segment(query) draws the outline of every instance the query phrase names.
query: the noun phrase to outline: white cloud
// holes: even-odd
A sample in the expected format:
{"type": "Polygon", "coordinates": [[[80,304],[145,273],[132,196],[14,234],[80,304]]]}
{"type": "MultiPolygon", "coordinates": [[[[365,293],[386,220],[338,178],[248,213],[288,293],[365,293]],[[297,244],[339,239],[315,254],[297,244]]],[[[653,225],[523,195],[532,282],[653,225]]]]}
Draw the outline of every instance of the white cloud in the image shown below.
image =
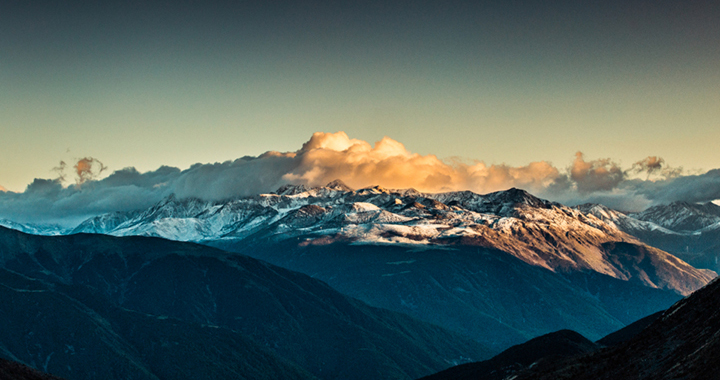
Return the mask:
{"type": "Polygon", "coordinates": [[[611,159],[586,160],[580,151],[568,168],[560,169],[544,161],[533,162],[525,166],[489,165],[482,162],[443,161],[433,155],[422,155],[408,151],[402,143],[386,137],[373,144],[349,137],[344,132],[330,133],[317,132],[295,152],[268,152],[256,157],[245,157],[220,163],[196,164],[185,170],[164,166],[154,171],[142,173],[133,168],[120,169],[100,181],[94,177],[106,167],[95,159],[87,158],[73,167],[81,180],[70,186],[63,186],[64,174],[56,179],[37,179],[21,193],[0,192],[0,216],[20,222],[57,222],[72,224],[99,213],[147,208],[173,192],[180,198],[195,197],[207,200],[219,200],[273,191],[287,183],[320,186],[338,178],[354,188],[378,185],[389,188],[412,188],[427,192],[466,190],[484,193],[515,187],[522,188],[542,197],[571,205],[591,201],[626,210],[638,210],[653,204],[675,200],[706,201],[720,199],[720,170],[714,170],[701,175],[679,177],[678,170],[668,168],[660,157],[649,157],[634,164],[631,169],[624,170],[611,159]],[[655,181],[630,177],[644,174],[672,173],[655,181]]]}

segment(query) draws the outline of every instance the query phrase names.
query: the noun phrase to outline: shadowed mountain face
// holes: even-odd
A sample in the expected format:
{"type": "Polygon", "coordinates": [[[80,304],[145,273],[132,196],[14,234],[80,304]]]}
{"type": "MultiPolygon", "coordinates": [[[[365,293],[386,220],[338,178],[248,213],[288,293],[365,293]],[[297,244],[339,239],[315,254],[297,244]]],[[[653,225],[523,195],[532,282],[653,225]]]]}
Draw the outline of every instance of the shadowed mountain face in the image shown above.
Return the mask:
{"type": "Polygon", "coordinates": [[[534,371],[541,372],[540,368],[548,369],[560,365],[557,363],[567,363],[568,359],[596,351],[604,347],[616,346],[630,340],[639,334],[664,314],[664,310],[641,319],[625,327],[606,336],[594,343],[572,330],[564,330],[544,335],[508,349],[489,360],[479,362],[462,364],[423,378],[423,380],[495,380],[512,379],[515,374],[522,371],[529,371],[531,367],[534,371]]]}
{"type": "Polygon", "coordinates": [[[432,375],[421,379],[425,380],[502,380],[516,372],[532,365],[541,359],[553,361],[565,357],[571,357],[597,350],[599,346],[584,337],[576,332],[569,330],[562,330],[554,333],[547,334],[531,340],[525,343],[514,346],[504,351],[491,359],[481,362],[463,364],[432,375]]]}
{"type": "Polygon", "coordinates": [[[480,247],[462,247],[421,249],[405,246],[351,245],[338,243],[325,245],[302,244],[305,240],[300,238],[294,242],[274,243],[267,246],[248,248],[245,253],[307,273],[324,280],[339,291],[380,307],[402,312],[463,334],[492,347],[498,352],[510,346],[547,333],[565,328],[573,329],[594,340],[652,313],[665,309],[681,298],[677,294],[627,282],[594,272],[555,273],[526,263],[501,251],[480,247]]]}
{"type": "Polygon", "coordinates": [[[661,311],[643,318],[623,328],[604,337],[596,342],[599,345],[605,347],[615,346],[625,342],[633,338],[663,315],[665,311],[661,311]]]}
{"type": "Polygon", "coordinates": [[[0,355],[67,378],[141,379],[252,378],[416,378],[464,361],[488,356],[488,352],[476,343],[400,314],[373,308],[336,292],[320,281],[243,256],[193,244],[138,237],[120,238],[97,235],[79,235],[42,238],[0,228],[0,304],[6,305],[0,309],[0,355]]]}
{"type": "Polygon", "coordinates": [[[528,370],[519,374],[518,379],[534,379],[538,380],[551,379],[639,379],[643,380],[686,379],[716,379],[720,370],[720,333],[720,284],[717,280],[675,304],[649,326],[633,338],[612,348],[604,349],[581,357],[560,362],[546,368],[528,370]]]}
{"type": "Polygon", "coordinates": [[[63,379],[43,373],[19,363],[0,358],[0,378],[4,380],[61,380],[63,379]]]}

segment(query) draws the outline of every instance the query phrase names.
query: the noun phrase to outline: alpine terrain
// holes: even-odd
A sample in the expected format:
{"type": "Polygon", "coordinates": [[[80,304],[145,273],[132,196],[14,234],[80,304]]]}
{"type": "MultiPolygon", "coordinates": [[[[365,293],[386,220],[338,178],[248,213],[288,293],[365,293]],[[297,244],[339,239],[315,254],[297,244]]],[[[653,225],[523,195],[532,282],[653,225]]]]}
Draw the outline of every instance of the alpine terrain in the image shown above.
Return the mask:
{"type": "Polygon", "coordinates": [[[30,235],[0,227],[0,330],[0,356],[67,379],[278,379],[361,379],[384,378],[409,379],[427,375],[458,363],[490,357],[490,351],[474,341],[399,313],[374,308],[337,292],[318,280],[241,255],[195,244],[143,237],[120,237],[81,234],[52,237],[30,235]]]}
{"type": "Polygon", "coordinates": [[[624,213],[596,204],[586,204],[578,206],[579,210],[593,215],[648,244],[664,250],[680,258],[698,268],[704,268],[716,271],[720,270],[720,207],[713,203],[697,204],[679,201],[666,205],[654,206],[640,213],[624,213]]]}
{"type": "Polygon", "coordinates": [[[595,215],[535,197],[519,188],[482,195],[467,191],[432,194],[421,193],[412,189],[392,190],[376,187],[354,190],[336,180],[323,187],[284,186],[274,193],[217,202],[169,197],[148,210],[101,215],[83,222],[71,232],[92,232],[119,236],[142,235],[197,242],[248,255],[321,279],[340,291],[376,306],[402,312],[463,334],[492,347],[496,352],[534,337],[567,327],[595,340],[638,319],[669,307],[672,303],[707,283],[716,273],[695,268],[668,253],[648,245],[595,215]]]}

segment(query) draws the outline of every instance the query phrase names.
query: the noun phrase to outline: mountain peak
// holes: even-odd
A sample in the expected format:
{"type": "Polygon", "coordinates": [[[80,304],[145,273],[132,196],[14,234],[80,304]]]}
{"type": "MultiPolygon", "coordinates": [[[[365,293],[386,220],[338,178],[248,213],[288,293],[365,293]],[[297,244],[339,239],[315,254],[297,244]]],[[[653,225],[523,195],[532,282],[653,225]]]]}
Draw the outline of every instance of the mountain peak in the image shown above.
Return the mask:
{"type": "Polygon", "coordinates": [[[305,185],[298,185],[286,184],[277,189],[274,193],[278,195],[296,195],[305,192],[309,190],[305,185]]]}
{"type": "Polygon", "coordinates": [[[484,196],[486,199],[494,203],[510,203],[514,205],[525,205],[542,208],[546,208],[550,202],[538,198],[524,190],[513,187],[507,190],[490,193],[484,196]]]}
{"type": "Polygon", "coordinates": [[[324,186],[324,187],[329,189],[348,192],[353,190],[352,188],[346,185],[343,181],[339,179],[335,179],[324,186]]]}
{"type": "Polygon", "coordinates": [[[666,228],[675,231],[695,231],[720,222],[720,207],[712,203],[700,204],[692,203],[684,201],[676,201],[666,205],[658,205],[651,207],[640,213],[631,215],[640,220],[652,222],[666,228]]]}
{"type": "Polygon", "coordinates": [[[362,189],[357,190],[358,195],[359,194],[379,194],[388,193],[390,192],[386,189],[378,185],[374,185],[376,186],[367,187],[362,189]]]}

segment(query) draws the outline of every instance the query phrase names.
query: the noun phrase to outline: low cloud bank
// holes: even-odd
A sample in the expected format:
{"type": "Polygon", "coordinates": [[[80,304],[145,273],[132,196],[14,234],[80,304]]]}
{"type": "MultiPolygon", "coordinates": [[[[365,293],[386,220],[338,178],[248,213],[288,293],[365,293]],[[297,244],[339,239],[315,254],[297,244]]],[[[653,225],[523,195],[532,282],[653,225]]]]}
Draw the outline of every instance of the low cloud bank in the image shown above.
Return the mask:
{"type": "Polygon", "coordinates": [[[560,169],[545,161],[533,162],[525,166],[488,165],[483,162],[442,161],[433,155],[421,155],[410,152],[399,142],[386,137],[372,145],[366,141],[349,138],[344,132],[330,133],[317,132],[296,152],[268,152],[256,157],[244,157],[231,161],[209,164],[196,164],[185,170],[164,166],[154,171],[142,173],[133,168],[120,169],[100,180],[96,177],[108,168],[95,158],[85,157],[73,165],[74,184],[66,186],[65,162],[56,168],[59,177],[52,179],[35,179],[22,193],[0,192],[0,217],[22,222],[76,224],[88,217],[102,213],[146,208],[173,193],[182,198],[195,197],[207,200],[219,200],[270,192],[287,183],[318,187],[338,178],[355,188],[377,185],[390,188],[412,188],[427,192],[466,190],[484,193],[516,187],[525,189],[541,197],[571,205],[587,202],[602,203],[615,208],[634,211],[654,204],[682,200],[704,202],[720,198],[720,168],[698,175],[683,175],[682,169],[669,167],[661,157],[648,157],[625,169],[610,159],[587,160],[581,152],[577,152],[571,166],[560,169]]]}

